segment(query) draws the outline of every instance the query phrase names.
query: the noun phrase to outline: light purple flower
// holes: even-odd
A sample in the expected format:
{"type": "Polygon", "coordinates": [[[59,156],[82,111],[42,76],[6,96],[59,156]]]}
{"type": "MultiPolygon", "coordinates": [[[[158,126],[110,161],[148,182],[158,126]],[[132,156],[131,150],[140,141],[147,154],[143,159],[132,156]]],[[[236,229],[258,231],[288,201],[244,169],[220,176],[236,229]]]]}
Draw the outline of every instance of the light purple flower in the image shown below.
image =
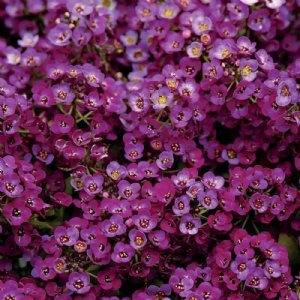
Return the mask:
{"type": "Polygon", "coordinates": [[[184,234],[194,235],[198,233],[198,231],[201,226],[201,222],[200,218],[193,217],[189,214],[186,214],[181,218],[179,226],[180,232],[184,234]]]}
{"type": "Polygon", "coordinates": [[[83,294],[87,293],[90,289],[90,276],[87,274],[85,273],[73,272],[71,273],[70,273],[66,286],[69,290],[78,294],[83,294]]]}

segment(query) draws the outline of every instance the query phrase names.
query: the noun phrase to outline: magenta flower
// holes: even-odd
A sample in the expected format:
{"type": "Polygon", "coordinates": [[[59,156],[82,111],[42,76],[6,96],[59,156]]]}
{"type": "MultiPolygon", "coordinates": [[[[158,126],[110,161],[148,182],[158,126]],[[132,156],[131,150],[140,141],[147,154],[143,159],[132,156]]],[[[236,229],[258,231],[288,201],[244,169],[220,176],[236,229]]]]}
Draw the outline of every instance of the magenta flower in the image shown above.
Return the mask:
{"type": "Polygon", "coordinates": [[[31,210],[25,206],[24,202],[20,199],[16,199],[8,204],[3,208],[3,216],[9,220],[12,224],[17,226],[22,224],[28,221],[32,214],[31,210]]]}
{"type": "Polygon", "coordinates": [[[56,274],[55,270],[54,269],[54,258],[50,257],[43,260],[39,258],[34,264],[34,268],[33,268],[31,273],[33,277],[37,277],[43,279],[41,280],[47,281],[52,279],[55,278],[56,274]]]}
{"type": "Polygon", "coordinates": [[[118,277],[115,269],[111,268],[104,271],[100,271],[97,278],[100,285],[104,290],[118,290],[121,286],[122,282],[118,277]]]}
{"type": "Polygon", "coordinates": [[[62,115],[56,115],[54,119],[54,121],[51,128],[51,131],[57,134],[65,134],[71,131],[74,125],[74,120],[72,116],[66,115],[68,116],[62,115]]]}
{"type": "Polygon", "coordinates": [[[51,164],[51,163],[54,159],[54,156],[50,151],[49,147],[46,145],[47,146],[41,145],[43,146],[37,144],[33,145],[32,150],[33,153],[37,159],[45,163],[46,165],[51,164]]]}
{"type": "Polygon", "coordinates": [[[0,191],[4,193],[8,196],[12,198],[14,198],[19,197],[22,193],[24,189],[22,185],[20,183],[20,179],[17,175],[13,173],[11,174],[6,174],[11,172],[7,170],[9,168],[3,168],[2,175],[8,175],[1,180],[0,187],[0,191]]]}

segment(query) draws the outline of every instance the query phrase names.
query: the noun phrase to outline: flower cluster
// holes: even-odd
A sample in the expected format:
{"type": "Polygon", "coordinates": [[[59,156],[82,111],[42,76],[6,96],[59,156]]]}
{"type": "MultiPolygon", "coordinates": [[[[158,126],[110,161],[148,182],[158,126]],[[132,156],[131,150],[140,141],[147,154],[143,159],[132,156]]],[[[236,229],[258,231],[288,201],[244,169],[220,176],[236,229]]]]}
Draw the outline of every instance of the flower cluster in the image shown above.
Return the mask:
{"type": "Polygon", "coordinates": [[[209,0],[1,0],[0,5],[1,27],[0,50],[0,300],[92,299],[115,300],[166,299],[208,300],[275,299],[297,300],[300,294],[299,260],[300,228],[300,79],[299,0],[209,0]]]}

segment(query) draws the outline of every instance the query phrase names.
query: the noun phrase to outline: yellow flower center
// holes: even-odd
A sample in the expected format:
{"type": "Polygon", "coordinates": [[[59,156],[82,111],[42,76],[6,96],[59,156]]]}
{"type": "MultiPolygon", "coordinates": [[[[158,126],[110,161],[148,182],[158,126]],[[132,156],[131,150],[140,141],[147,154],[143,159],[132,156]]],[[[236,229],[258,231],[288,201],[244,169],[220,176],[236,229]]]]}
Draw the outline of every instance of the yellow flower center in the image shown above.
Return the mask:
{"type": "Polygon", "coordinates": [[[164,95],[160,95],[158,98],[158,103],[161,104],[166,104],[167,102],[167,97],[164,95]]]}
{"type": "Polygon", "coordinates": [[[134,44],[135,40],[134,37],[130,36],[127,37],[127,42],[130,44],[134,44]]]}
{"type": "Polygon", "coordinates": [[[208,30],[209,27],[207,23],[200,23],[198,26],[199,30],[203,31],[208,30]]]}
{"type": "Polygon", "coordinates": [[[169,8],[167,8],[166,10],[165,8],[163,15],[168,18],[169,18],[173,17],[174,13],[173,9],[169,8]]]}
{"type": "Polygon", "coordinates": [[[192,48],[192,51],[193,55],[199,55],[200,53],[200,47],[198,46],[196,46],[192,48]]]}
{"type": "Polygon", "coordinates": [[[230,53],[229,49],[224,49],[221,53],[223,58],[228,58],[229,57],[231,53],[230,53]]]}
{"type": "Polygon", "coordinates": [[[242,75],[245,76],[249,76],[251,72],[252,71],[250,66],[248,65],[242,68],[242,75]]]}

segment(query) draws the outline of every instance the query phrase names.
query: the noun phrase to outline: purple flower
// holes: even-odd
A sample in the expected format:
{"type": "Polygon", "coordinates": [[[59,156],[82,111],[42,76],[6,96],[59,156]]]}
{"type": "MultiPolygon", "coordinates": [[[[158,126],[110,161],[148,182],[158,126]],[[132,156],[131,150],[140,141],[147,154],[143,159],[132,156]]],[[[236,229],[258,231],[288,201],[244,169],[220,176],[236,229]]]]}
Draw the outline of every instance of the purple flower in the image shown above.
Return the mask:
{"type": "Polygon", "coordinates": [[[215,229],[219,231],[227,231],[231,229],[232,227],[231,220],[232,222],[232,217],[231,215],[227,213],[223,213],[219,211],[216,211],[218,212],[214,215],[210,215],[208,218],[208,223],[210,227],[215,229]]]}
{"type": "Polygon", "coordinates": [[[95,220],[100,216],[101,212],[100,205],[99,201],[95,200],[91,200],[86,203],[84,201],[81,205],[81,207],[83,211],[83,217],[88,220],[95,220]]]}
{"type": "Polygon", "coordinates": [[[82,71],[84,76],[87,81],[88,84],[93,87],[99,87],[102,82],[104,79],[104,74],[97,68],[90,64],[87,64],[87,63],[82,66],[82,71]]]}
{"type": "Polygon", "coordinates": [[[3,299],[12,299],[21,300],[26,299],[24,295],[23,296],[22,291],[23,290],[19,289],[18,284],[16,281],[12,280],[7,280],[0,288],[0,297],[3,299]]]}
{"type": "Polygon", "coordinates": [[[175,127],[178,128],[186,127],[188,123],[192,116],[192,112],[190,108],[184,108],[178,105],[177,105],[173,107],[171,111],[170,118],[175,127]]]}
{"type": "Polygon", "coordinates": [[[72,116],[68,115],[57,114],[54,118],[54,121],[51,127],[51,131],[57,134],[64,134],[69,133],[72,129],[74,125],[74,120],[72,116]]]}
{"type": "MultiPolygon", "coordinates": [[[[20,184],[20,180],[19,176],[15,174],[8,170],[9,165],[8,167],[6,163],[4,164],[7,166],[4,170],[4,165],[2,168],[3,172],[2,170],[1,176],[6,175],[0,182],[0,191],[7,195],[8,197],[15,198],[20,196],[24,190],[23,186],[20,184]]],[[[4,160],[1,161],[4,162],[4,160]]]]}
{"type": "Polygon", "coordinates": [[[268,284],[268,280],[265,276],[263,270],[260,268],[256,268],[248,275],[245,282],[246,286],[256,289],[260,290],[264,290],[267,286],[268,284]]]}
{"type": "Polygon", "coordinates": [[[88,0],[68,0],[66,4],[67,8],[70,12],[76,16],[85,16],[91,14],[92,10],[93,12],[93,7],[88,0]]]}
{"type": "Polygon", "coordinates": [[[90,277],[87,273],[72,272],[69,276],[66,286],[69,290],[78,294],[83,294],[87,293],[90,289],[90,277]]]}
{"type": "Polygon", "coordinates": [[[54,233],[55,238],[58,244],[62,246],[70,246],[74,245],[77,241],[79,237],[79,232],[76,228],[70,227],[67,228],[63,226],[59,226],[55,228],[54,233]]]}
{"type": "Polygon", "coordinates": [[[169,280],[169,283],[175,293],[180,295],[185,292],[189,290],[191,290],[194,285],[194,280],[195,280],[189,273],[189,272],[181,268],[177,268],[174,275],[171,276],[169,280]]]}
{"type": "Polygon", "coordinates": [[[152,93],[151,98],[153,104],[153,108],[156,110],[159,110],[171,105],[173,100],[174,96],[167,87],[163,87],[157,90],[152,93]]]}
{"type": "Polygon", "coordinates": [[[208,188],[215,189],[221,189],[223,186],[225,181],[223,177],[219,176],[215,176],[212,172],[208,172],[206,173],[205,173],[202,179],[203,184],[208,188]]]}
{"type": "Polygon", "coordinates": [[[201,222],[200,218],[195,218],[190,215],[191,214],[186,214],[181,218],[179,226],[180,232],[184,234],[194,235],[197,234],[198,231],[201,226],[201,222]]]}
{"type": "Polygon", "coordinates": [[[197,291],[201,296],[202,298],[199,299],[205,299],[216,300],[221,298],[222,292],[219,288],[211,285],[210,283],[206,282],[202,282],[197,289],[197,291]]]}
{"type": "Polygon", "coordinates": [[[124,45],[125,46],[131,46],[136,44],[138,39],[138,35],[136,31],[130,30],[129,29],[126,33],[120,36],[120,39],[124,45]]]}
{"type": "Polygon", "coordinates": [[[192,58],[199,58],[201,56],[203,47],[201,43],[197,42],[192,42],[189,46],[188,44],[187,50],[186,50],[189,57],[192,58]]]}
{"type": "Polygon", "coordinates": [[[191,178],[191,174],[190,173],[187,169],[184,169],[177,173],[177,175],[172,176],[172,180],[177,187],[177,188],[182,189],[183,189],[192,185],[195,181],[195,179],[193,178],[191,178]]]}
{"type": "Polygon", "coordinates": [[[170,4],[167,3],[164,5],[159,6],[158,10],[158,14],[161,18],[166,19],[174,19],[177,15],[179,11],[179,7],[177,5],[173,4],[170,3],[170,4]]]}
{"type": "Polygon", "coordinates": [[[122,197],[127,199],[128,200],[132,200],[137,198],[139,194],[140,188],[140,184],[136,183],[134,183],[130,184],[129,182],[125,180],[121,180],[118,184],[118,187],[119,193],[122,197]]]}
{"type": "Polygon", "coordinates": [[[32,214],[31,210],[25,206],[24,202],[23,202],[20,198],[15,200],[4,206],[3,211],[3,216],[9,220],[12,224],[17,226],[28,221],[32,214]]]}
{"type": "Polygon", "coordinates": [[[84,100],[87,108],[90,110],[97,110],[103,103],[104,102],[102,98],[100,98],[98,93],[96,91],[92,91],[87,95],[84,96],[84,100]]]}
{"type": "Polygon", "coordinates": [[[118,180],[122,178],[126,177],[127,171],[125,167],[120,165],[118,162],[114,161],[112,161],[107,165],[106,172],[113,180],[118,180]]]}
{"type": "Polygon", "coordinates": [[[51,279],[55,278],[56,274],[55,270],[54,269],[54,260],[56,260],[52,257],[49,257],[43,260],[40,258],[38,258],[35,262],[31,273],[33,277],[40,278],[45,281],[51,280],[51,279]]]}
{"type": "Polygon", "coordinates": [[[39,39],[39,36],[37,35],[33,35],[33,33],[29,32],[25,32],[23,35],[21,40],[18,40],[18,44],[19,46],[27,48],[28,47],[34,47],[37,43],[39,39]]]}
{"type": "Polygon", "coordinates": [[[189,213],[190,209],[190,200],[188,196],[184,195],[183,196],[176,198],[173,206],[172,209],[175,215],[180,216],[184,215],[189,213]]]}
{"type": "Polygon", "coordinates": [[[211,89],[210,96],[210,100],[213,104],[218,105],[222,105],[225,103],[225,99],[227,94],[227,89],[225,85],[215,85],[214,88],[211,89]]]}
{"type": "MultiPolygon", "coordinates": [[[[247,18],[249,14],[249,8],[241,2],[245,2],[243,1],[233,0],[235,1],[232,1],[227,4],[227,8],[229,12],[232,19],[235,20],[243,20],[247,18]]],[[[240,39],[239,37],[238,42],[240,39]]],[[[245,37],[240,37],[243,38],[245,37]]]]}
{"type": "Polygon", "coordinates": [[[16,109],[17,103],[14,98],[9,98],[1,96],[0,97],[0,116],[3,120],[5,118],[3,117],[8,117],[14,115],[16,109]]]}
{"type": "Polygon", "coordinates": [[[197,194],[197,198],[200,204],[207,209],[215,209],[218,205],[218,200],[216,191],[212,190],[207,190],[206,192],[202,191],[199,191],[197,194]]]}
{"type": "Polygon", "coordinates": [[[51,43],[56,46],[65,46],[69,44],[72,33],[72,32],[67,24],[63,23],[61,23],[57,25],[48,32],[48,38],[51,43]]]}
{"type": "Polygon", "coordinates": [[[195,81],[191,79],[187,79],[187,80],[179,84],[178,91],[181,96],[185,99],[189,100],[193,103],[195,103],[198,101],[199,97],[198,90],[198,86],[195,82],[195,81]]]}
{"type": "Polygon", "coordinates": [[[98,274],[97,279],[102,289],[103,288],[105,290],[117,290],[121,287],[122,283],[121,279],[119,278],[118,278],[116,270],[113,268],[108,268],[107,270],[101,271],[98,274]]]}
{"type": "Polygon", "coordinates": [[[219,60],[222,60],[230,58],[233,53],[233,49],[232,40],[226,39],[228,40],[224,40],[218,39],[215,42],[214,49],[213,47],[210,51],[210,56],[219,60]]]}
{"type": "Polygon", "coordinates": [[[279,278],[281,276],[282,270],[282,269],[279,262],[275,261],[273,261],[267,260],[265,264],[264,271],[265,274],[267,278],[279,278]]]}
{"type": "Polygon", "coordinates": [[[150,95],[149,91],[146,89],[142,89],[141,91],[132,93],[129,96],[129,106],[131,107],[132,111],[141,113],[142,112],[147,112],[148,108],[149,110],[150,103],[149,101],[150,95]]]}
{"type": "Polygon", "coordinates": [[[159,170],[156,164],[155,163],[151,163],[147,161],[142,161],[138,163],[138,167],[142,173],[143,173],[145,178],[153,178],[158,177],[158,170],[159,170]]]}
{"type": "Polygon", "coordinates": [[[24,67],[33,68],[41,65],[44,58],[44,53],[38,52],[33,48],[27,48],[23,54],[22,53],[21,61],[21,65],[24,67]]]}
{"type": "Polygon", "coordinates": [[[250,205],[252,208],[252,209],[256,210],[260,213],[262,213],[266,212],[268,208],[270,203],[270,199],[269,196],[262,194],[258,193],[254,193],[250,198],[249,201],[250,205]]]}
{"type": "Polygon", "coordinates": [[[253,30],[257,32],[266,32],[269,30],[270,30],[271,25],[271,21],[269,17],[269,10],[265,8],[264,8],[253,11],[248,18],[248,27],[253,30]]]}
{"type": "Polygon", "coordinates": [[[102,191],[102,187],[103,183],[104,180],[102,175],[100,174],[94,174],[93,176],[91,175],[85,176],[83,181],[84,187],[84,189],[87,194],[92,196],[93,195],[97,194],[102,191]]]}
{"type": "Polygon", "coordinates": [[[220,64],[219,60],[215,59],[212,59],[211,62],[205,62],[203,65],[203,75],[207,78],[211,80],[216,80],[221,78],[223,74],[223,69],[220,64]]]}
{"type": "Polygon", "coordinates": [[[149,295],[152,295],[157,297],[155,298],[159,298],[159,297],[168,299],[167,296],[171,295],[171,288],[169,284],[163,284],[159,286],[151,285],[148,288],[147,286],[147,291],[149,295]]]}
{"type": "Polygon", "coordinates": [[[152,244],[162,250],[169,248],[170,244],[170,240],[168,235],[167,235],[165,231],[161,230],[154,230],[156,231],[152,231],[148,234],[149,240],[152,244]]]}
{"type": "Polygon", "coordinates": [[[259,49],[255,54],[255,56],[260,68],[267,71],[276,71],[278,70],[274,70],[274,65],[273,58],[269,55],[265,49],[259,49]]]}
{"type": "Polygon", "coordinates": [[[177,33],[172,31],[167,35],[165,40],[163,40],[160,44],[164,51],[169,54],[171,53],[178,52],[182,50],[184,44],[184,40],[181,34],[177,33]]]}
{"type": "Polygon", "coordinates": [[[123,235],[126,231],[126,227],[123,222],[123,218],[119,215],[114,215],[108,220],[103,221],[101,226],[102,228],[103,234],[108,237],[113,237],[119,235],[123,235]]]}
{"type": "Polygon", "coordinates": [[[243,79],[249,82],[251,82],[255,79],[257,75],[258,63],[255,59],[251,59],[247,60],[246,59],[242,59],[240,62],[240,66],[239,67],[241,71],[241,75],[243,79]]]}
{"type": "Polygon", "coordinates": [[[133,223],[135,224],[140,231],[145,232],[149,232],[156,227],[157,223],[157,217],[153,215],[152,216],[149,212],[145,210],[140,210],[142,211],[139,211],[138,215],[134,215],[132,218],[133,223]]]}
{"type": "Polygon", "coordinates": [[[153,21],[155,18],[156,13],[157,9],[157,6],[146,2],[140,1],[138,5],[135,8],[138,17],[142,22],[153,21]]]}
{"type": "Polygon", "coordinates": [[[32,229],[32,225],[28,223],[25,223],[21,225],[13,228],[14,235],[14,239],[17,245],[21,247],[25,247],[29,245],[30,244],[32,240],[31,235],[32,229]]]}
{"type": "Polygon", "coordinates": [[[244,80],[240,82],[239,82],[234,91],[233,95],[236,99],[240,100],[244,100],[248,99],[252,96],[255,91],[255,86],[253,83],[249,83],[249,81],[244,80]]]}
{"type": "Polygon", "coordinates": [[[111,255],[112,260],[117,263],[126,263],[130,261],[134,255],[135,253],[134,249],[129,245],[126,244],[122,242],[117,242],[111,255]]]}
{"type": "Polygon", "coordinates": [[[149,56],[148,52],[146,52],[145,48],[142,46],[137,45],[133,46],[127,47],[126,52],[128,60],[132,61],[130,62],[138,63],[143,62],[147,60],[149,56]]]}
{"type": "Polygon", "coordinates": [[[199,13],[193,20],[192,22],[192,26],[193,32],[197,35],[201,35],[211,30],[213,26],[212,20],[208,17],[203,15],[204,14],[199,13]]]}
{"type": "Polygon", "coordinates": [[[255,264],[254,261],[250,260],[243,256],[237,256],[235,260],[231,262],[230,269],[236,274],[238,279],[241,280],[245,280],[248,276],[254,269],[255,268],[255,264]]]}
{"type": "Polygon", "coordinates": [[[131,229],[129,233],[130,244],[135,250],[139,250],[143,248],[146,244],[147,243],[147,239],[146,235],[142,232],[138,230],[134,229],[131,229]]]}
{"type": "Polygon", "coordinates": [[[59,103],[69,104],[74,100],[75,96],[73,92],[71,92],[70,86],[66,83],[60,83],[62,84],[57,84],[52,86],[52,91],[56,102],[59,103]]]}
{"type": "Polygon", "coordinates": [[[278,86],[277,91],[276,103],[280,106],[286,106],[290,104],[290,103],[294,103],[299,95],[296,88],[296,82],[292,79],[288,78],[280,82],[278,86]]]}
{"type": "Polygon", "coordinates": [[[133,162],[139,159],[143,156],[144,145],[141,143],[135,143],[137,144],[130,145],[126,145],[125,152],[125,156],[129,161],[133,162]]]}

